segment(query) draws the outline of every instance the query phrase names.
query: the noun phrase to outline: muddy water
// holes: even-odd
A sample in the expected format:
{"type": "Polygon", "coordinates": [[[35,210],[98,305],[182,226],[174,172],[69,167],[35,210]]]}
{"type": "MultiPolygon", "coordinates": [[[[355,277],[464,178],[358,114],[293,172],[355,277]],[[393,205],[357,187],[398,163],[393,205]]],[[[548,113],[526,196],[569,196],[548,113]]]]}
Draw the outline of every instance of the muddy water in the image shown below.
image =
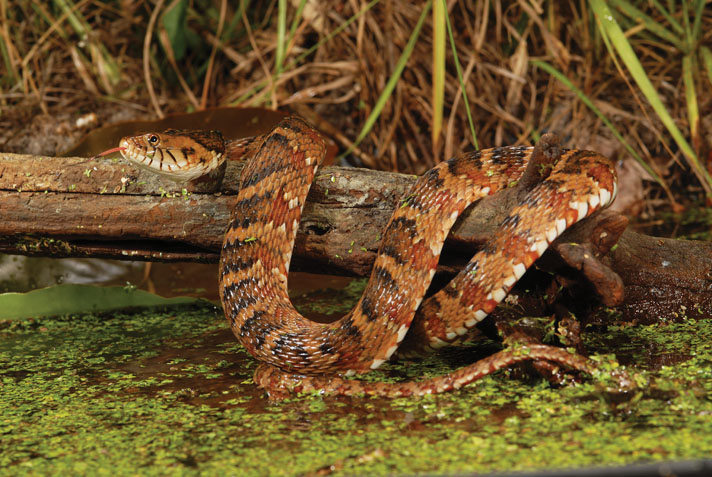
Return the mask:
{"type": "MultiPolygon", "coordinates": [[[[553,387],[525,367],[498,373],[457,392],[425,398],[392,400],[308,395],[273,403],[250,381],[256,362],[238,345],[218,307],[202,306],[59,317],[0,323],[0,470],[36,473],[190,474],[293,475],[477,472],[571,467],[696,458],[710,455],[712,444],[712,325],[695,321],[651,327],[612,326],[586,332],[586,345],[593,353],[622,355],[638,388],[622,393],[606,384],[605,374],[563,387],[553,387]]],[[[298,308],[323,320],[331,320],[356,300],[361,284],[336,278],[292,276],[289,281],[301,288],[292,293],[298,308]]],[[[446,351],[424,360],[390,365],[370,379],[412,379],[441,374],[473,361],[497,349],[495,342],[446,351]]],[[[198,283],[196,271],[182,271],[190,286],[214,291],[214,285],[198,283]]],[[[206,282],[214,280],[215,266],[205,267],[206,282]]],[[[174,289],[171,281],[154,285],[159,289],[174,289]]],[[[616,364],[604,359],[603,369],[616,364]]]]}
{"type": "MultiPolygon", "coordinates": [[[[73,258],[61,259],[0,255],[0,293],[9,292],[24,292],[36,289],[61,284],[90,284],[104,286],[122,286],[130,284],[165,297],[188,296],[203,298],[217,303],[219,299],[217,284],[217,264],[181,263],[153,263],[95,259],[77,259],[73,258]]],[[[342,289],[352,281],[348,278],[295,272],[290,275],[290,290],[295,295],[322,288],[342,289]]]]}

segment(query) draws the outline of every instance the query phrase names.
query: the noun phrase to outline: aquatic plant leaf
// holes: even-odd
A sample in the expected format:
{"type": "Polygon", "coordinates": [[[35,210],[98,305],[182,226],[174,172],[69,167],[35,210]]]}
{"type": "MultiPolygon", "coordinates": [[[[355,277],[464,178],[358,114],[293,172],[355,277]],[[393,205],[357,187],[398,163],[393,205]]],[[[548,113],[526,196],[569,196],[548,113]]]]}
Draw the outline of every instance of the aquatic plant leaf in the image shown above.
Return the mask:
{"type": "Polygon", "coordinates": [[[186,36],[187,27],[186,23],[188,3],[186,0],[179,0],[169,7],[164,14],[162,18],[162,22],[170,41],[176,60],[182,59],[185,53],[188,42],[186,36]]]}
{"type": "Polygon", "coordinates": [[[160,306],[197,303],[200,299],[189,297],[166,298],[132,287],[101,287],[85,285],[66,284],[35,290],[25,293],[8,293],[0,294],[0,320],[9,320],[74,313],[104,311],[124,308],[154,306],[160,306]]]}

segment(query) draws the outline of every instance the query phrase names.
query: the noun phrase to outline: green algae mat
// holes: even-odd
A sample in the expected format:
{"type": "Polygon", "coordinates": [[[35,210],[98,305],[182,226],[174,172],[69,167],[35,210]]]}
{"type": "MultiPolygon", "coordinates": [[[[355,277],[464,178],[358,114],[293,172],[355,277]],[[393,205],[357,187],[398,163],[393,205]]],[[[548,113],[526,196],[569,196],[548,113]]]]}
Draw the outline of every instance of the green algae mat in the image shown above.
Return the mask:
{"type": "MultiPolygon", "coordinates": [[[[485,472],[565,468],[704,458],[712,454],[712,319],[644,327],[610,327],[585,334],[588,348],[598,354],[615,353],[638,383],[637,391],[615,394],[594,378],[557,388],[542,380],[515,370],[503,371],[454,393],[413,399],[385,399],[302,396],[276,403],[268,401],[250,380],[256,364],[233,338],[219,309],[207,304],[126,312],[114,311],[0,322],[0,475],[82,474],[95,475],[291,475],[485,472]]],[[[421,363],[389,367],[386,378],[407,378],[438,374],[463,365],[493,350],[491,345],[442,353],[421,363]]],[[[328,312],[340,310],[345,300],[341,296],[328,312]]]]}

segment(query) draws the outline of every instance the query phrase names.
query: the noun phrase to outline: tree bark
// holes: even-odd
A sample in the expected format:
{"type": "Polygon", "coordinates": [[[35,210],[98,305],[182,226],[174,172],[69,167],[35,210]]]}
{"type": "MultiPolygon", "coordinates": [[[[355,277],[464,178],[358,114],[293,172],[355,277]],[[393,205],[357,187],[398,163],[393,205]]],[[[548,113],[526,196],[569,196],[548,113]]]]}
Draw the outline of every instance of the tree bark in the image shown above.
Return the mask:
{"type": "MultiPolygon", "coordinates": [[[[217,262],[234,195],[238,191],[239,163],[229,163],[220,192],[210,192],[211,184],[200,184],[189,190],[121,160],[41,157],[0,153],[0,252],[27,255],[98,257],[135,260],[217,262]]],[[[363,276],[369,274],[380,239],[380,234],[403,194],[415,180],[414,176],[352,168],[324,167],[319,173],[309,195],[295,246],[292,268],[296,270],[363,276]]],[[[712,244],[650,237],[626,229],[616,246],[600,260],[622,278],[626,296],[619,308],[627,318],[649,323],[667,316],[710,316],[712,312],[712,244]]],[[[458,220],[446,243],[440,267],[442,272],[453,273],[485,242],[516,199],[514,192],[506,191],[479,202],[458,220]]],[[[553,247],[561,252],[565,244],[589,242],[607,234],[596,228],[596,220],[586,221],[566,232],[553,247]]]]}

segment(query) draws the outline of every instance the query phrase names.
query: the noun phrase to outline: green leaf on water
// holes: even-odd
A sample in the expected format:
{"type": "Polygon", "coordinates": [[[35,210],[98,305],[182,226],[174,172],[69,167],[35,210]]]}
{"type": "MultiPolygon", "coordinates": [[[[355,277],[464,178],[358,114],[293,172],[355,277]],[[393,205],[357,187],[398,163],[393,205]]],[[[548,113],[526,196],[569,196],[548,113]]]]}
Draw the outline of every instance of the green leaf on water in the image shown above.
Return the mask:
{"type": "Polygon", "coordinates": [[[200,299],[189,297],[166,298],[138,289],[118,286],[112,287],[103,287],[70,284],[55,286],[31,291],[26,293],[8,293],[0,294],[0,320],[9,320],[43,316],[49,316],[76,313],[95,312],[134,307],[161,306],[197,303],[200,299]]]}

